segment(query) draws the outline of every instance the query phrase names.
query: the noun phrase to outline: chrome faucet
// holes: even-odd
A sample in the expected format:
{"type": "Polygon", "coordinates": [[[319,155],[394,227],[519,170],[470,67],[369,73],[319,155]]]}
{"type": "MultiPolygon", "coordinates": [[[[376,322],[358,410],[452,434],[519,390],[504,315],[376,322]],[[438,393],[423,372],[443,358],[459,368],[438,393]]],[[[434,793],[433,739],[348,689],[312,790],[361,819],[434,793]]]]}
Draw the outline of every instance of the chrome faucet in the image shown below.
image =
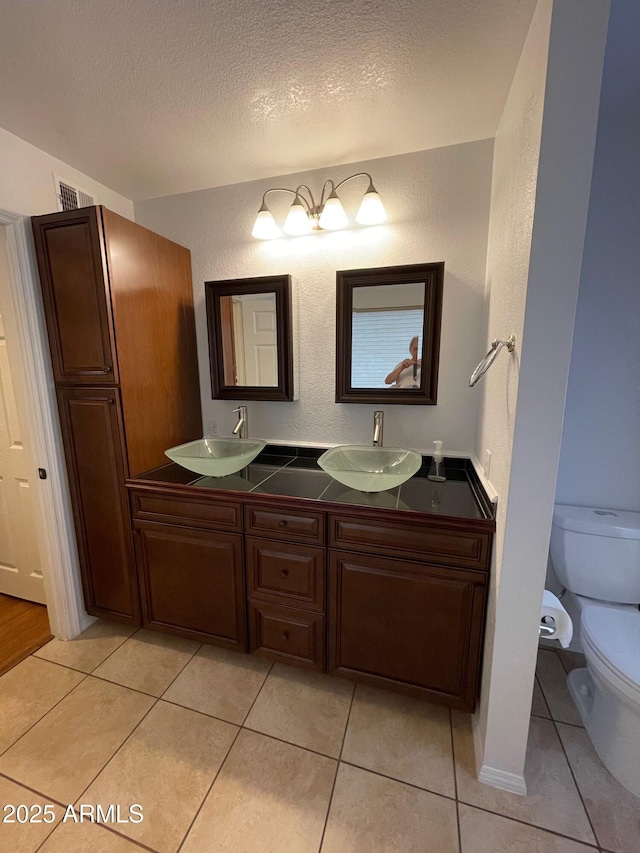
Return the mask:
{"type": "Polygon", "coordinates": [[[384,411],[374,411],[373,445],[379,447],[383,446],[383,431],[384,411]]]}
{"type": "Polygon", "coordinates": [[[232,411],[238,415],[238,420],[232,432],[241,439],[246,439],[248,436],[248,423],[247,406],[242,406],[232,411]]]}

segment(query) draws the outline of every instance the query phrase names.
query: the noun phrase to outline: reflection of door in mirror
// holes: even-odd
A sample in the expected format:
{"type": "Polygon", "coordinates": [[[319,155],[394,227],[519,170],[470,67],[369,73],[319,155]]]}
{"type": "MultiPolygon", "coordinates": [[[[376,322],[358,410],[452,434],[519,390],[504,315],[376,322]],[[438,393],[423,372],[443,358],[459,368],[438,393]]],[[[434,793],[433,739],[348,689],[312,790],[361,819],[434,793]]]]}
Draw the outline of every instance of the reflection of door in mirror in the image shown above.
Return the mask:
{"type": "Polygon", "coordinates": [[[235,355],[235,341],[232,297],[228,296],[224,296],[220,298],[220,308],[222,332],[223,363],[224,365],[224,382],[225,386],[235,386],[237,383],[237,371],[235,355]]]}
{"type": "Polygon", "coordinates": [[[225,386],[238,386],[277,387],[278,379],[276,300],[275,292],[262,294],[246,294],[220,297],[220,306],[225,386]]]}
{"type": "Polygon", "coordinates": [[[353,287],[352,308],[352,342],[351,387],[364,389],[391,388],[421,388],[422,335],[424,324],[425,284],[422,282],[353,287]]]}

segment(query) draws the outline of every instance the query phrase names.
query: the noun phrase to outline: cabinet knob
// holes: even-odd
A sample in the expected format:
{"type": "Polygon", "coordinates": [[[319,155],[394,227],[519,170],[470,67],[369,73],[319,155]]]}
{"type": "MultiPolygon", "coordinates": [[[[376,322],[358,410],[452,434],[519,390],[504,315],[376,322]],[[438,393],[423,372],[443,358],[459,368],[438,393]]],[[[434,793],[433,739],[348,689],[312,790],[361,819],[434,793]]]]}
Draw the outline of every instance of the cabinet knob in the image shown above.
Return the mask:
{"type": "Polygon", "coordinates": [[[281,636],[284,641],[285,639],[285,641],[289,639],[290,633],[288,630],[284,630],[281,636]]]}
{"type": "Polygon", "coordinates": [[[281,519],[279,522],[279,527],[286,527],[287,523],[286,519],[281,519]]]}
{"type": "Polygon", "coordinates": [[[283,569],[281,573],[280,572],[280,577],[281,579],[285,579],[288,575],[289,573],[288,569],[283,569]]]}

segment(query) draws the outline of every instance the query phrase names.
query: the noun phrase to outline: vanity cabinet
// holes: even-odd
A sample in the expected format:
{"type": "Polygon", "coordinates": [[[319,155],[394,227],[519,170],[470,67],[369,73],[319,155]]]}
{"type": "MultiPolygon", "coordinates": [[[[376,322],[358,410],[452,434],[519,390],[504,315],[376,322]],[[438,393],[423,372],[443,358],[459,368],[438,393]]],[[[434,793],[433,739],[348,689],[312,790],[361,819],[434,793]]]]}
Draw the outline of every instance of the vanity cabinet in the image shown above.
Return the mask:
{"type": "Polygon", "coordinates": [[[131,480],[129,485],[144,626],[196,639],[248,651],[263,657],[426,698],[461,710],[474,711],[477,697],[484,631],[489,564],[494,524],[493,519],[440,517],[429,513],[343,505],[275,495],[228,492],[187,483],[162,483],[162,472],[151,472],[159,481],[131,480]]]}
{"type": "Polygon", "coordinates": [[[202,436],[190,260],[190,251],[100,206],[34,217],[32,221],[71,498],[86,608],[90,614],[112,618],[133,625],[140,625],[140,602],[125,479],[164,464],[167,448],[202,436]]]}
{"type": "Polygon", "coordinates": [[[392,687],[414,695],[421,694],[455,707],[471,708],[475,700],[483,624],[486,581],[482,573],[398,559],[337,551],[330,551],[330,604],[329,672],[381,687],[392,687]]]}
{"type": "Polygon", "coordinates": [[[244,578],[242,554],[242,539],[241,535],[146,522],[134,522],[137,563],[139,575],[143,627],[162,630],[199,641],[214,642],[219,645],[240,650],[246,650],[244,578]]]}
{"type": "Polygon", "coordinates": [[[385,517],[369,517],[365,514],[330,513],[328,518],[330,623],[329,646],[329,672],[378,686],[393,688],[412,695],[422,695],[460,709],[473,710],[478,688],[492,532],[473,522],[428,516],[413,520],[391,512],[385,517]]]}
{"type": "Polygon", "coordinates": [[[246,636],[246,605],[241,506],[238,502],[207,500],[196,497],[179,498],[170,494],[136,491],[131,494],[131,503],[143,627],[162,631],[243,651],[247,649],[246,636]]]}

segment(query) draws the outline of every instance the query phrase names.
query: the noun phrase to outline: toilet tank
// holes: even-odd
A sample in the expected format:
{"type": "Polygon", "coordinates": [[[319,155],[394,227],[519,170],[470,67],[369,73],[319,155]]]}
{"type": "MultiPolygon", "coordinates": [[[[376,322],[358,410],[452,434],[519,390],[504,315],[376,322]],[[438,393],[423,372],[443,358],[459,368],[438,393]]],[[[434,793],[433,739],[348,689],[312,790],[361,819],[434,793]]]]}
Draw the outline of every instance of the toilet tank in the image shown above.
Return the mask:
{"type": "Polygon", "coordinates": [[[558,578],[566,588],[575,593],[604,601],[633,604],[640,603],[640,513],[596,508],[556,505],[554,511],[550,548],[551,559],[558,578]]]}

